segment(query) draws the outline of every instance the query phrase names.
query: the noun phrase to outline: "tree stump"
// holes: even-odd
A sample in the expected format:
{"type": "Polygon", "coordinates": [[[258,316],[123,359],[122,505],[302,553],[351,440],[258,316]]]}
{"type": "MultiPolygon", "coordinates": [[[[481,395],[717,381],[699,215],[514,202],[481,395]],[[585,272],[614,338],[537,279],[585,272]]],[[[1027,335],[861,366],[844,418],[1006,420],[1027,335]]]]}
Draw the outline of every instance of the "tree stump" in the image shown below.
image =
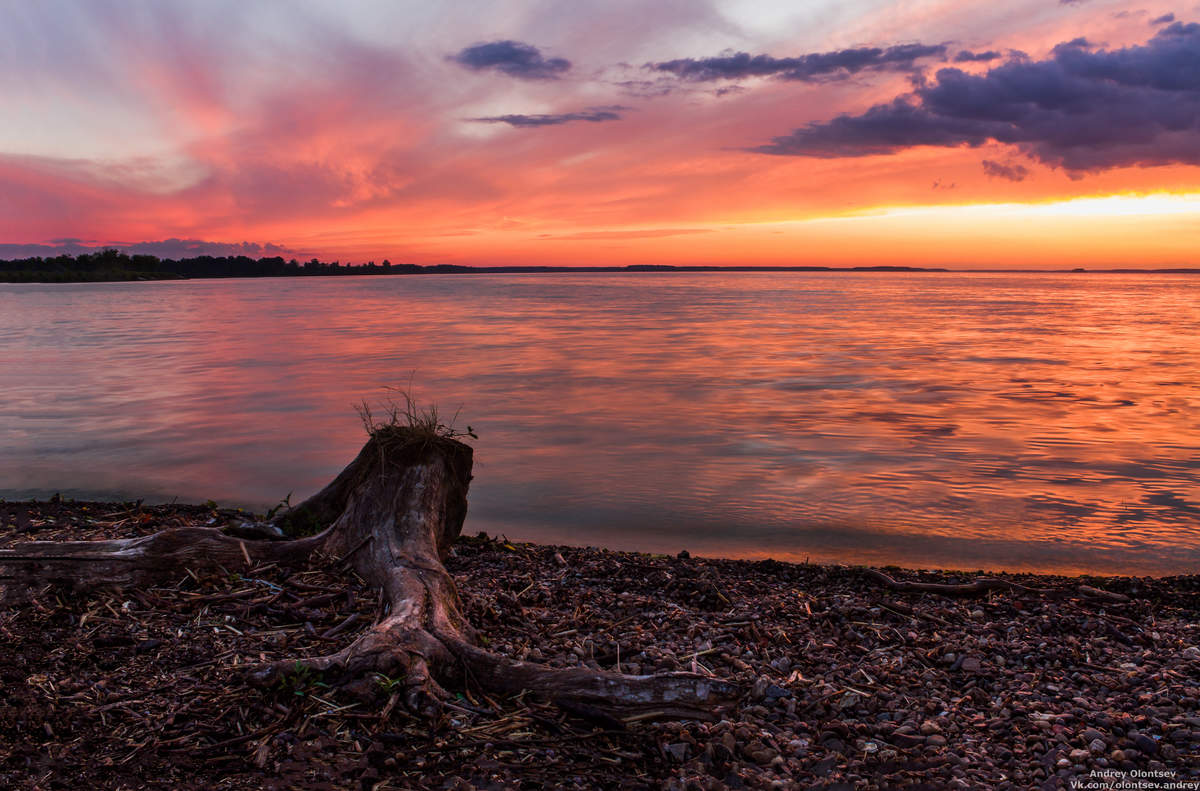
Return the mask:
{"type": "Polygon", "coordinates": [[[0,604],[16,604],[54,585],[79,591],[151,585],[189,569],[216,567],[231,569],[274,561],[300,567],[318,552],[336,557],[381,592],[383,608],[377,621],[337,653],[254,666],[247,671],[253,681],[267,686],[285,674],[304,669],[321,673],[332,683],[350,685],[373,682],[378,674],[403,680],[404,701],[412,712],[435,715],[448,697],[446,687],[471,682],[491,691],[513,694],[528,691],[582,711],[593,709],[629,719],[711,717],[713,709],[738,697],[741,691],[727,681],[686,672],[637,676],[580,668],[559,669],[512,659],[479,648],[474,630],[461,613],[454,581],[442,563],[465,523],[473,449],[451,437],[399,425],[374,426],[360,454],[322,491],[266,524],[292,534],[315,531],[313,535],[288,540],[246,539],[227,534],[220,528],[177,528],[140,538],[107,541],[31,542],[0,551],[0,604]]]}

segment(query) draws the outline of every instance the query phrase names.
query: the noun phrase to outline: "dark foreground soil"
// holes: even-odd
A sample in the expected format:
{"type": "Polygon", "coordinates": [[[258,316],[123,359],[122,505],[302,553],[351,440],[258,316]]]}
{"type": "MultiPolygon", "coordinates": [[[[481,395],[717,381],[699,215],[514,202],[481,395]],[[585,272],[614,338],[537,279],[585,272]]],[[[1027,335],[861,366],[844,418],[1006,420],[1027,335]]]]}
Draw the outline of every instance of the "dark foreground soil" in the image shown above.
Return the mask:
{"type": "MultiPolygon", "coordinates": [[[[1026,585],[1072,589],[1082,583],[1129,595],[1130,603],[1103,603],[1081,594],[1054,598],[1013,590],[967,598],[889,591],[857,568],[670,557],[512,543],[482,536],[461,539],[448,566],[458,581],[465,611],[494,651],[558,666],[586,665],[635,673],[685,669],[736,680],[746,687],[745,698],[710,722],[621,722],[592,711],[569,711],[530,697],[492,698],[468,683],[437,723],[406,715],[392,680],[380,677],[354,693],[301,673],[268,691],[248,686],[238,671],[248,663],[331,652],[375,618],[376,595],[333,565],[316,571],[271,567],[191,575],[154,589],[84,597],[49,590],[29,605],[0,612],[0,787],[48,789],[196,788],[213,789],[725,788],[946,789],[1109,788],[1183,788],[1200,777],[1200,576],[1159,579],[1010,576],[1026,585]]],[[[207,507],[55,502],[0,504],[0,547],[22,541],[132,536],[179,524],[222,524],[231,514],[207,507]]],[[[943,582],[970,581],[976,574],[889,570],[895,578],[943,582]]]]}

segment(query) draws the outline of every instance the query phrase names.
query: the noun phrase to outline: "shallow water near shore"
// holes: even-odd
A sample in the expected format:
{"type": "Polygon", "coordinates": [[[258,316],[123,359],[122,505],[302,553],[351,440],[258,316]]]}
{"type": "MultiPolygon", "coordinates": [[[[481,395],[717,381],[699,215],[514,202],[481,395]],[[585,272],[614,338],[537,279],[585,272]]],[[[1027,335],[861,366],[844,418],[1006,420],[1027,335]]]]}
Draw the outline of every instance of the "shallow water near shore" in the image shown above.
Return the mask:
{"type": "Polygon", "coordinates": [[[515,539],[724,556],[990,569],[1156,574],[1196,572],[1200,558],[1200,280],[1179,274],[787,273],[468,275],[0,286],[0,496],[205,501],[264,508],[291,493],[295,503],[329,481],[356,452],[364,437],[352,404],[388,385],[412,388],[479,434],[467,532],[503,533],[515,539]]]}

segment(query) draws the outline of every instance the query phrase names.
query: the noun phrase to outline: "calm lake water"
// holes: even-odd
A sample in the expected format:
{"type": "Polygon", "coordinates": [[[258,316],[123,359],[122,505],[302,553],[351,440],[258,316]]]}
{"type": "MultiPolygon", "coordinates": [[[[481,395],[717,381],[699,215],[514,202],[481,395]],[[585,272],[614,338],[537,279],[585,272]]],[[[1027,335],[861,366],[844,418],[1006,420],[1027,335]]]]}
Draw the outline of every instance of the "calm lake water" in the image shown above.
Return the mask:
{"type": "Polygon", "coordinates": [[[407,386],[479,433],[467,533],[482,530],[516,539],[695,554],[969,568],[1158,573],[1200,572],[1200,278],[1168,275],[849,273],[644,274],[373,277],[59,285],[0,285],[0,496],[205,501],[264,508],[290,493],[295,503],[327,483],[365,440],[353,404],[385,397],[383,386],[407,386]]]}

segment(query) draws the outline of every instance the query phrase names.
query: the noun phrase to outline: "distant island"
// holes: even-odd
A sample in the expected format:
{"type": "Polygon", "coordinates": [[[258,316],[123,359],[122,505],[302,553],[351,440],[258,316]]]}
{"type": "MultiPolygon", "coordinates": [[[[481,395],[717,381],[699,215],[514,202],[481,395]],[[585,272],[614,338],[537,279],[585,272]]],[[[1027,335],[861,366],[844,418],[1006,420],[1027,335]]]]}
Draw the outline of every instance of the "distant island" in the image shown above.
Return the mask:
{"type": "MultiPolygon", "coordinates": [[[[387,260],[362,264],[342,264],[338,261],[324,262],[314,258],[306,262],[278,257],[251,258],[246,256],[202,256],[179,259],[162,259],[148,255],[130,255],[115,249],[77,255],[0,260],[0,283],[51,283],[141,281],[220,278],[310,277],[381,275],[545,273],[748,272],[944,272],[956,271],[943,268],[883,265],[843,267],[819,266],[717,266],[695,265],[554,266],[515,265],[489,266],[394,264],[387,260]]],[[[1061,271],[1097,273],[1163,273],[1200,274],[1200,268],[1076,270],[971,270],[1024,272],[1043,271],[1061,271]]]]}

